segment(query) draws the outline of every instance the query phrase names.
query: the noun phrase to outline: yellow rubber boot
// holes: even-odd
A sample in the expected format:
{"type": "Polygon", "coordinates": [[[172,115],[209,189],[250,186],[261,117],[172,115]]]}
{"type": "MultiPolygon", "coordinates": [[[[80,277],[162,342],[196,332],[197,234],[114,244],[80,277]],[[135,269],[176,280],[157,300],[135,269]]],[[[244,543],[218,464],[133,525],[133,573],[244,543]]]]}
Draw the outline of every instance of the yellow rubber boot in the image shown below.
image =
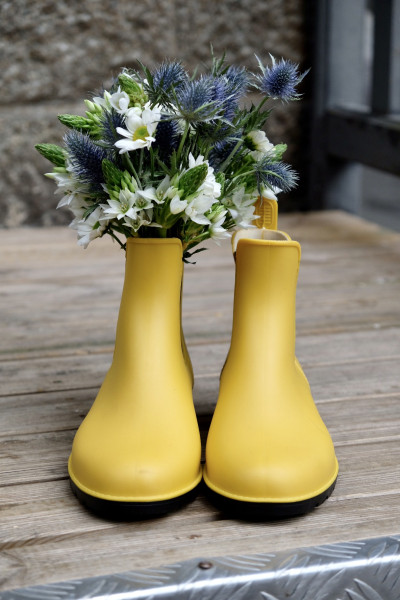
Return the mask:
{"type": "Polygon", "coordinates": [[[133,519],[157,515],[177,508],[192,498],[201,479],[200,457],[201,451],[199,431],[192,398],[192,383],[191,374],[182,351],[180,304],[183,265],[181,241],[177,239],[132,239],[127,240],[126,271],[117,328],[113,361],[94,403],[75,436],[69,463],[69,473],[73,490],[84,505],[97,513],[114,518],[133,519]]]}
{"type": "Polygon", "coordinates": [[[221,376],[219,397],[207,439],[204,478],[212,499],[218,507],[235,515],[250,518],[277,518],[305,513],[323,502],[333,490],[338,472],[338,465],[330,436],[315,406],[307,380],[295,357],[295,302],[298,270],[300,262],[300,245],[283,232],[253,229],[240,231],[235,235],[236,255],[236,276],[232,336],[230,350],[221,376]]]}

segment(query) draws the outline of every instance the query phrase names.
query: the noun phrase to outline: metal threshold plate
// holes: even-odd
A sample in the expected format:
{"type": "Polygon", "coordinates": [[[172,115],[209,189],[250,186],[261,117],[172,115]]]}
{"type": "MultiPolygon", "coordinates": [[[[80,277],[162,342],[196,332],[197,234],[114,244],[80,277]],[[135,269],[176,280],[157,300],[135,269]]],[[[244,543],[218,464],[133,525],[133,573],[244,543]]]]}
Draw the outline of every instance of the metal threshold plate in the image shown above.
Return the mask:
{"type": "Polygon", "coordinates": [[[118,574],[94,577],[55,584],[29,587],[0,593],[1,600],[42,600],[47,598],[53,600],[79,600],[83,599],[102,600],[285,600],[386,600],[399,600],[400,596],[400,535],[298,549],[284,552],[226,557],[194,559],[165,567],[140,570],[118,574]]]}

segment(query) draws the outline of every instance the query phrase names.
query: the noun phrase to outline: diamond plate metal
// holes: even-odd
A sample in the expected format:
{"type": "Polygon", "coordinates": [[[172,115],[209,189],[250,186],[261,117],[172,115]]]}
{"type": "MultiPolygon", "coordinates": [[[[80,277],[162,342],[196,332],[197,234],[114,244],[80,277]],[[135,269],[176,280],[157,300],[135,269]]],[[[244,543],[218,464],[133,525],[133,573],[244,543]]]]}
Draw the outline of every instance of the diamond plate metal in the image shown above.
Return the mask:
{"type": "Polygon", "coordinates": [[[194,559],[162,568],[141,570],[113,575],[6,591],[0,594],[1,600],[81,600],[85,599],[100,600],[285,600],[386,600],[400,600],[400,535],[312,547],[286,552],[231,557],[194,559]]]}

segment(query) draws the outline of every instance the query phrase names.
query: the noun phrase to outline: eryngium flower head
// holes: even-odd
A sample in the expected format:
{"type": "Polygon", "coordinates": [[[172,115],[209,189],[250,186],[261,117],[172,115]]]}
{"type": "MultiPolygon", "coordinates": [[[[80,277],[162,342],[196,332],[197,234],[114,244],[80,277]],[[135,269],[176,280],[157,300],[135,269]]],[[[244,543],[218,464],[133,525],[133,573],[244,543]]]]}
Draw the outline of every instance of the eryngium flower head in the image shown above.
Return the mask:
{"type": "Polygon", "coordinates": [[[227,70],[225,73],[225,76],[228,82],[229,92],[236,101],[238,100],[246,94],[249,82],[249,77],[247,72],[244,67],[239,67],[232,65],[227,70]]]}
{"type": "Polygon", "coordinates": [[[232,123],[238,106],[237,99],[226,76],[207,76],[205,77],[209,82],[211,86],[211,101],[214,107],[215,117],[210,119],[205,123],[201,123],[197,128],[200,134],[207,139],[217,141],[221,141],[229,135],[232,131],[232,123]]]}
{"type": "Polygon", "coordinates": [[[274,161],[268,156],[257,163],[255,167],[255,173],[259,192],[261,193],[261,188],[265,186],[273,189],[278,188],[284,192],[286,192],[296,186],[298,177],[297,173],[292,170],[290,166],[283,162],[278,162],[274,161]]]}
{"type": "Polygon", "coordinates": [[[109,111],[104,111],[101,118],[102,138],[111,148],[120,137],[116,130],[117,127],[124,127],[124,118],[122,114],[120,114],[114,110],[109,111]]]}
{"type": "Polygon", "coordinates": [[[258,85],[257,87],[268,96],[274,99],[279,99],[285,102],[298,99],[301,96],[296,92],[296,87],[302,80],[308,72],[303,73],[299,73],[299,66],[291,61],[282,59],[277,62],[271,54],[272,64],[270,67],[264,67],[258,58],[262,75],[257,77],[258,85]]]}
{"type": "Polygon", "coordinates": [[[89,184],[93,190],[102,190],[102,184],[104,180],[102,169],[102,160],[109,157],[109,153],[106,149],[97,145],[91,140],[89,136],[78,131],[72,130],[65,135],[64,139],[68,152],[69,161],[73,172],[80,180],[89,184]]]}
{"type": "Polygon", "coordinates": [[[171,156],[172,152],[177,149],[178,145],[180,131],[178,125],[175,121],[165,120],[165,117],[161,117],[161,121],[158,123],[155,136],[154,148],[159,150],[161,158],[165,159],[171,156]]]}
{"type": "Polygon", "coordinates": [[[224,75],[219,77],[210,78],[212,85],[212,92],[211,99],[215,102],[215,106],[219,108],[220,115],[225,119],[232,122],[237,106],[237,94],[230,82],[224,75]]]}
{"type": "Polygon", "coordinates": [[[188,80],[188,75],[180,62],[171,61],[173,62],[165,61],[157,69],[152,72],[154,90],[155,89],[160,88],[166,92],[173,86],[177,89],[186,81],[188,80]]]}
{"type": "Polygon", "coordinates": [[[200,79],[192,81],[186,81],[176,92],[178,115],[186,121],[190,123],[205,122],[215,117],[218,112],[218,105],[213,100],[214,86],[212,77],[201,77],[200,79]]]}

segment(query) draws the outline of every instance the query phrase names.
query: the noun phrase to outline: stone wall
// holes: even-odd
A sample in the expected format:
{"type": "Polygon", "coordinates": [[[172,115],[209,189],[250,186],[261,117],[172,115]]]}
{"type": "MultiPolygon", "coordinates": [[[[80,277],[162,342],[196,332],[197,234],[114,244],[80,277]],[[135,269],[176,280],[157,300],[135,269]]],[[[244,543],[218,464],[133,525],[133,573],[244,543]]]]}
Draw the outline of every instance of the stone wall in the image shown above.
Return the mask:
{"type": "MultiPolygon", "coordinates": [[[[0,225],[11,226],[27,224],[42,225],[69,222],[68,212],[55,210],[54,184],[42,176],[50,166],[33,148],[35,143],[46,142],[60,143],[64,130],[55,116],[61,113],[82,113],[84,106],[82,101],[91,91],[101,88],[123,66],[137,66],[137,59],[151,66],[167,57],[180,57],[188,68],[209,62],[209,44],[213,44],[216,55],[226,49],[229,62],[256,68],[254,52],[266,59],[268,52],[299,62],[306,68],[304,0],[57,0],[0,0],[0,129],[0,225]]],[[[308,100],[275,111],[268,123],[267,134],[274,143],[285,141],[290,147],[286,157],[301,173],[305,162],[301,160],[304,130],[302,113],[307,110],[308,100]]],[[[285,204],[301,207],[302,186],[285,204]]]]}

